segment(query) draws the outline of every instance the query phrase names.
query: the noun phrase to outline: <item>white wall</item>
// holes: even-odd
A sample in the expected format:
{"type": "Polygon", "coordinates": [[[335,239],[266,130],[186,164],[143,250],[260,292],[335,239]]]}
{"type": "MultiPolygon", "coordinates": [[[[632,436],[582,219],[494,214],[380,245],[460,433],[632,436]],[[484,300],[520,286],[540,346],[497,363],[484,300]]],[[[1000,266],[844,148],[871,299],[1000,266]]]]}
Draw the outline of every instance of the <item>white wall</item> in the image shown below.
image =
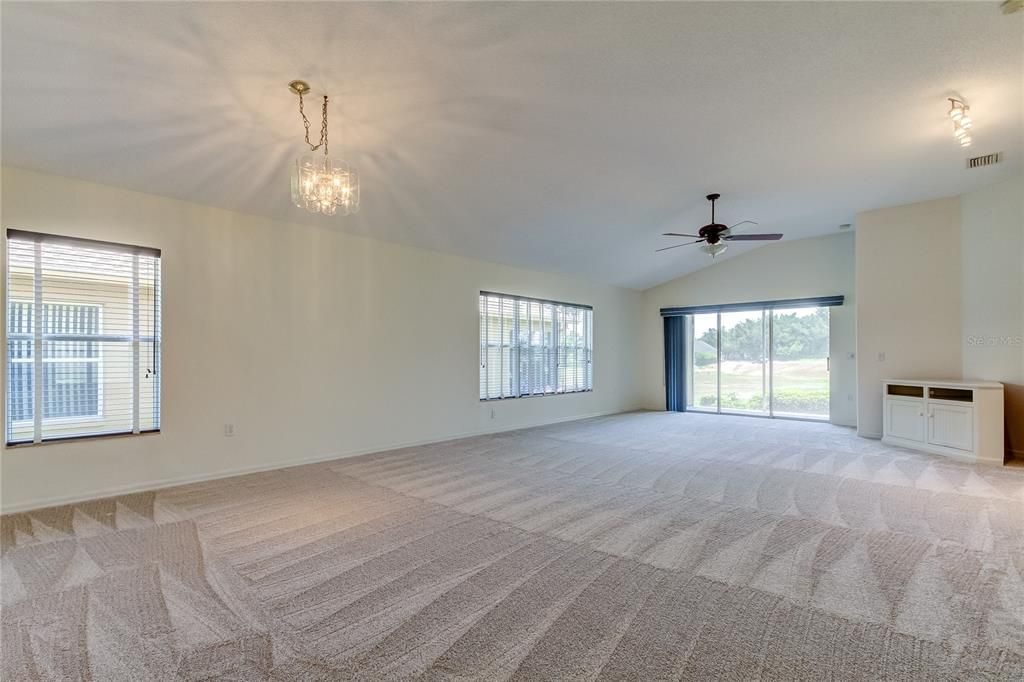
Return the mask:
{"type": "Polygon", "coordinates": [[[832,421],[854,425],[859,401],[861,435],[881,433],[880,381],[903,374],[996,379],[1007,384],[1008,439],[1013,449],[1024,449],[1024,343],[1024,213],[1024,180],[1017,178],[956,198],[859,214],[856,235],[845,234],[773,244],[735,257],[642,293],[355,237],[336,230],[290,224],[8,167],[2,176],[2,226],[160,247],[163,251],[164,319],[163,432],[159,435],[4,449],[0,455],[2,508],[10,510],[234,472],[637,408],[664,409],[661,307],[842,294],[848,303],[832,311],[832,421]],[[477,292],[482,289],[594,304],[596,389],[593,393],[480,404],[477,398],[477,292]],[[983,345],[969,342],[975,336],[1009,340],[983,345]],[[236,437],[223,437],[225,422],[235,423],[236,437]],[[858,347],[859,363],[848,356],[858,347]]]}
{"type": "Polygon", "coordinates": [[[285,223],[64,178],[7,168],[3,169],[1,226],[156,247],[163,251],[163,389],[162,434],[4,449],[2,453],[2,507],[10,510],[311,459],[329,457],[637,408],[641,404],[633,338],[639,320],[641,293],[351,236],[331,227],[318,228],[285,223]],[[595,389],[593,393],[479,403],[477,294],[481,289],[592,304],[595,318],[595,389]],[[224,438],[223,424],[233,422],[237,436],[224,438]]]}
{"type": "Polygon", "coordinates": [[[642,341],[643,403],[648,409],[665,409],[663,327],[659,312],[662,307],[744,302],[842,294],[847,297],[844,305],[832,309],[830,331],[831,374],[830,378],[831,410],[833,424],[855,425],[856,361],[850,356],[855,348],[854,311],[854,240],[852,234],[845,233],[764,246],[655,287],[643,292],[642,341]]]}
{"type": "Polygon", "coordinates": [[[960,378],[962,370],[961,316],[960,201],[955,197],[860,213],[856,220],[856,258],[858,385],[858,433],[863,436],[880,438],[882,431],[882,380],[897,378],[960,378]]]}
{"type": "Polygon", "coordinates": [[[881,380],[888,378],[965,378],[1001,381],[1005,386],[1006,431],[1007,449],[1024,457],[1024,177],[1019,176],[960,196],[866,212],[857,216],[857,319],[859,363],[859,434],[872,437],[881,435],[881,380]]]}
{"type": "Polygon", "coordinates": [[[962,332],[963,349],[962,368],[964,377],[1000,381],[1004,383],[1007,449],[1019,458],[1024,458],[1024,175],[961,196],[962,332]]]}

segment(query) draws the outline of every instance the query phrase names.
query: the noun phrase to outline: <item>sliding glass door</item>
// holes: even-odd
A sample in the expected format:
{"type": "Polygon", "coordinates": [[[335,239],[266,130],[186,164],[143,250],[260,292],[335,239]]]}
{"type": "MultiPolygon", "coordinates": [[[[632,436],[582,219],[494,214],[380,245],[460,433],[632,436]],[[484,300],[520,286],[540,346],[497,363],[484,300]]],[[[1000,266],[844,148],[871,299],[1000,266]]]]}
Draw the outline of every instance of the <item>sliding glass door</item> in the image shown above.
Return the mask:
{"type": "Polygon", "coordinates": [[[774,415],[801,418],[829,419],[829,307],[810,308],[778,309],[772,310],[772,410],[774,415]]]}
{"type": "Polygon", "coordinates": [[[829,419],[829,307],[803,307],[787,309],[758,308],[748,310],[689,314],[686,321],[687,410],[723,413],[813,419],[829,419]]]}

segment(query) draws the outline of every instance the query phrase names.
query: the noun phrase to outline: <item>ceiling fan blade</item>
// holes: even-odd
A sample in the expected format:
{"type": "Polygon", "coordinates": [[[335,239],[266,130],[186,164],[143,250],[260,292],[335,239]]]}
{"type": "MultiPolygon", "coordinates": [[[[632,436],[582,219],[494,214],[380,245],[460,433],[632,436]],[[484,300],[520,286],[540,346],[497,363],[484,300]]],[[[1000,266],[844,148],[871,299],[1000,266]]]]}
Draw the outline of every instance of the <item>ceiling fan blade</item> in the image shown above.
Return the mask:
{"type": "Polygon", "coordinates": [[[751,234],[729,235],[723,238],[732,241],[757,241],[780,240],[784,235],[780,233],[772,233],[770,234],[751,234]]]}
{"type": "Polygon", "coordinates": [[[694,244],[704,241],[703,239],[699,239],[694,241],[667,247],[656,249],[656,253],[657,252],[668,250],[676,248],[683,246],[694,244]]]}
{"type": "Polygon", "coordinates": [[[678,233],[663,233],[662,237],[663,236],[669,236],[686,237],[697,238],[701,235],[690,234],[678,233]]]}
{"type": "Polygon", "coordinates": [[[744,220],[728,227],[727,229],[730,230],[741,225],[748,224],[756,225],[759,224],[755,221],[748,220],[744,220]]]}

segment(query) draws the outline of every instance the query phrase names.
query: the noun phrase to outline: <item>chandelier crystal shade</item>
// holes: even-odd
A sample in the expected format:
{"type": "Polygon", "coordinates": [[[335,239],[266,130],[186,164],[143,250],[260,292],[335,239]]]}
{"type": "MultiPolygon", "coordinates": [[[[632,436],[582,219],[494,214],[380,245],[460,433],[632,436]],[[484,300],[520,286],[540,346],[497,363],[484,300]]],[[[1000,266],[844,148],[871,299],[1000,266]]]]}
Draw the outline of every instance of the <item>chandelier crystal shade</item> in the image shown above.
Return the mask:
{"type": "Polygon", "coordinates": [[[295,205],[311,212],[332,215],[339,213],[346,216],[359,210],[359,181],[358,174],[346,161],[310,153],[302,155],[295,160],[292,170],[291,187],[292,200],[295,205]]]}
{"type": "Polygon", "coordinates": [[[315,145],[308,140],[310,123],[304,112],[302,97],[310,91],[309,85],[302,81],[292,81],[288,87],[299,96],[299,109],[305,129],[305,141],[311,151],[296,158],[291,171],[291,198],[296,206],[311,212],[327,215],[348,215],[358,211],[360,187],[358,172],[342,159],[330,157],[328,153],[328,127],[327,116],[328,96],[323,96],[321,134],[319,143],[315,145]],[[313,153],[322,147],[323,156],[313,153]]]}

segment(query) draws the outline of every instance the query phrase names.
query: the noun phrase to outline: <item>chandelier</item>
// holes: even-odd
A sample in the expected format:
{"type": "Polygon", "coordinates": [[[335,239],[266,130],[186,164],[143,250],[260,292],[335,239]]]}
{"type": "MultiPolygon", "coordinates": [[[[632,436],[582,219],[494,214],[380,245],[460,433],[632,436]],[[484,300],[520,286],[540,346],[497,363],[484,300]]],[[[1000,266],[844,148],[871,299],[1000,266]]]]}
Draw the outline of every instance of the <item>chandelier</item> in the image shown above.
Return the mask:
{"type": "Polygon", "coordinates": [[[359,207],[359,180],[357,171],[343,160],[330,157],[328,153],[328,97],[324,94],[322,108],[322,125],[319,144],[314,145],[309,138],[310,122],[304,112],[304,96],[310,92],[310,86],[305,81],[297,80],[289,83],[289,89],[299,97],[299,110],[305,129],[305,141],[311,151],[296,158],[291,174],[291,194],[293,203],[298,207],[314,213],[333,215],[339,212],[344,216],[357,212],[359,207]],[[313,153],[323,147],[323,156],[313,153]]]}

